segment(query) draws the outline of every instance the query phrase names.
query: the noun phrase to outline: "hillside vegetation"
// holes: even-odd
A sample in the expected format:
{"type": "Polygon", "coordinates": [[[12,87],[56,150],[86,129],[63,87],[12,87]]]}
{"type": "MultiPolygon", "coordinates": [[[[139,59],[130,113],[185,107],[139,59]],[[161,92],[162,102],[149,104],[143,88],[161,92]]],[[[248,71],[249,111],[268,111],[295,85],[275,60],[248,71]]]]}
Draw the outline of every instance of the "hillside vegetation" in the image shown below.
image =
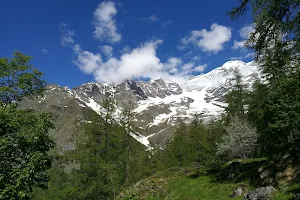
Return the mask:
{"type": "MultiPolygon", "coordinates": [[[[232,195],[234,190],[242,186],[247,192],[255,188],[247,180],[238,182],[224,181],[218,182],[213,175],[201,170],[197,169],[176,168],[172,168],[153,175],[146,179],[144,179],[135,184],[122,193],[117,199],[130,200],[140,199],[149,200],[174,199],[175,200],[204,200],[221,199],[228,200],[233,199],[232,195]]],[[[288,187],[283,190],[278,190],[273,195],[273,200],[288,200],[293,199],[294,196],[292,192],[294,188],[298,188],[296,184],[288,187]]],[[[235,198],[234,199],[243,199],[243,195],[235,198]]]]}

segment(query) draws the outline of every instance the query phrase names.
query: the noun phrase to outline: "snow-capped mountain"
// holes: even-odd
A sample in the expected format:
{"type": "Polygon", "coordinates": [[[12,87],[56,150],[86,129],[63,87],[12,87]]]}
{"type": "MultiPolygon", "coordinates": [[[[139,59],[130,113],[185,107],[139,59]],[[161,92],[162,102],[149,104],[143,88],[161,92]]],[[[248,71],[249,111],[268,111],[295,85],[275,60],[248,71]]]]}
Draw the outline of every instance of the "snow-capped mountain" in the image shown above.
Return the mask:
{"type": "MultiPolygon", "coordinates": [[[[122,109],[130,103],[136,114],[136,122],[138,129],[131,135],[146,146],[161,146],[166,142],[172,133],[177,120],[180,119],[189,121],[196,115],[204,120],[212,119],[219,116],[223,111],[226,105],[224,101],[224,96],[230,89],[234,83],[233,78],[235,68],[239,70],[246,85],[250,87],[259,75],[257,67],[253,62],[247,63],[240,61],[230,61],[221,66],[207,73],[196,76],[190,77],[181,88],[177,83],[161,79],[146,81],[127,81],[119,85],[114,86],[106,83],[95,82],[87,83],[72,89],[55,85],[48,85],[45,92],[45,95],[37,100],[30,100],[24,103],[24,107],[29,108],[46,110],[51,108],[51,111],[56,113],[59,117],[69,117],[61,114],[65,112],[71,112],[76,114],[77,118],[73,115],[74,121],[79,119],[84,122],[84,116],[80,112],[76,113],[75,110],[86,109],[91,109],[100,115],[105,111],[99,103],[104,98],[107,93],[112,94],[113,98],[117,104],[115,115],[116,120],[120,115],[122,109]]],[[[63,129],[65,125],[61,125],[63,129]]]]}

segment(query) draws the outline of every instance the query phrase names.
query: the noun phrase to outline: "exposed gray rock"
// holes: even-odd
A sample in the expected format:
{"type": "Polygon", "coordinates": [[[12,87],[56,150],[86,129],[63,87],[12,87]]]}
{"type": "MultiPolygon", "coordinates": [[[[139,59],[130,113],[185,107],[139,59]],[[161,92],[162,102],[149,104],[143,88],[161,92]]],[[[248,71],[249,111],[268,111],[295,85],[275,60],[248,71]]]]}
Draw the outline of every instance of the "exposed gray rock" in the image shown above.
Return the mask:
{"type": "Polygon", "coordinates": [[[276,189],[272,186],[268,186],[264,187],[256,188],[255,190],[251,191],[244,196],[244,200],[271,200],[272,198],[272,193],[276,191],[276,189]]]}
{"type": "Polygon", "coordinates": [[[248,190],[246,186],[245,185],[241,185],[236,189],[234,190],[230,196],[232,198],[234,198],[239,197],[248,192],[248,190]]]}
{"type": "Polygon", "coordinates": [[[274,177],[273,172],[274,174],[273,169],[271,169],[262,167],[258,169],[258,172],[260,177],[262,181],[262,184],[265,185],[270,185],[274,184],[275,181],[273,177],[273,175],[274,177]]]}
{"type": "Polygon", "coordinates": [[[300,200],[300,193],[296,193],[295,196],[295,200],[300,200]]]}
{"type": "Polygon", "coordinates": [[[100,102],[109,94],[113,95],[113,99],[116,103],[116,111],[113,117],[118,118],[124,107],[130,106],[136,113],[136,121],[138,135],[145,138],[139,141],[149,140],[153,147],[159,144],[163,145],[171,136],[177,121],[182,120],[186,122],[191,121],[196,115],[200,119],[208,121],[217,117],[223,112],[225,105],[225,95],[232,87],[233,83],[233,73],[236,67],[241,71],[243,81],[250,88],[256,77],[257,67],[252,63],[245,63],[241,61],[231,61],[205,74],[201,74],[197,76],[193,76],[183,84],[180,85],[169,80],[160,79],[145,81],[127,81],[118,85],[96,82],[87,83],[71,89],[55,85],[47,85],[45,95],[33,100],[23,102],[23,107],[35,109],[53,113],[58,120],[54,136],[65,138],[57,145],[67,151],[75,148],[71,139],[78,129],[74,124],[78,126],[86,120],[83,114],[86,110],[94,111],[100,115],[103,111],[100,102]]]}

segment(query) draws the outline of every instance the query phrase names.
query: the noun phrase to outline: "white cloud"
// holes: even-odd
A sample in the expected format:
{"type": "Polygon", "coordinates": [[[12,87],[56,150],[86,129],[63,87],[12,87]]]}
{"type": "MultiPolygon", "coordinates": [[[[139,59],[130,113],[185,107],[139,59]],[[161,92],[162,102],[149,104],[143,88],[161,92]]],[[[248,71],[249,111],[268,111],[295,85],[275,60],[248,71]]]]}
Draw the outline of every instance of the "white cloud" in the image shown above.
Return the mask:
{"type": "Polygon", "coordinates": [[[174,81],[181,84],[194,72],[199,72],[203,70],[206,65],[201,66],[197,66],[194,61],[187,63],[183,63],[182,59],[177,57],[169,57],[166,62],[162,62],[156,55],[157,46],[164,41],[160,40],[149,41],[131,50],[127,47],[125,52],[118,58],[113,56],[112,51],[113,49],[109,46],[99,46],[99,47],[103,54],[107,54],[107,61],[103,60],[100,53],[95,53],[82,49],[79,44],[75,44],[75,41],[72,37],[72,42],[65,46],[72,48],[76,57],[73,63],[78,66],[83,73],[93,75],[96,81],[105,82],[113,84],[119,84],[127,80],[146,78],[156,79],[161,78],[174,81]]]}
{"type": "Polygon", "coordinates": [[[93,74],[96,80],[96,81],[100,81],[117,84],[121,83],[128,79],[131,79],[143,77],[151,77],[161,71],[163,66],[160,62],[159,58],[156,57],[156,51],[157,45],[161,43],[161,40],[152,41],[132,50],[130,53],[126,53],[121,56],[120,59],[115,58],[111,58],[107,61],[103,62],[100,54],[96,54],[89,52],[81,50],[80,46],[78,45],[73,49],[77,55],[77,59],[74,63],[79,66],[79,67],[84,73],[93,74]]]}
{"type": "Polygon", "coordinates": [[[61,23],[60,26],[61,37],[60,38],[60,44],[65,47],[70,46],[72,46],[74,44],[74,40],[73,38],[75,34],[74,31],[71,30],[66,27],[68,26],[64,23],[61,23]]]}
{"type": "Polygon", "coordinates": [[[49,51],[47,49],[43,48],[42,50],[41,48],[41,52],[44,54],[49,54],[49,51]]]}
{"type": "Polygon", "coordinates": [[[183,74],[186,74],[191,71],[194,66],[195,63],[191,62],[184,64],[182,67],[183,74]]]}
{"type": "Polygon", "coordinates": [[[105,62],[102,59],[100,54],[82,50],[79,44],[74,45],[73,49],[77,57],[74,62],[84,73],[93,75],[96,81],[105,82],[113,84],[119,84],[127,80],[145,78],[150,78],[154,79],[163,78],[175,81],[180,84],[183,80],[187,79],[189,74],[193,72],[199,72],[203,70],[205,66],[196,66],[194,62],[184,64],[181,58],[173,57],[170,58],[164,63],[157,57],[156,52],[158,45],[162,43],[162,40],[153,41],[147,42],[127,53],[122,54],[120,58],[112,57],[105,62]]]}
{"type": "Polygon", "coordinates": [[[239,33],[240,37],[244,40],[239,41],[235,40],[234,42],[234,46],[233,44],[232,49],[236,50],[246,48],[245,44],[246,44],[247,41],[251,35],[255,30],[255,26],[252,24],[248,25],[247,25],[243,27],[239,30],[239,33]]]}
{"type": "Polygon", "coordinates": [[[182,39],[182,44],[184,45],[193,44],[199,47],[202,51],[207,52],[214,52],[216,53],[222,50],[225,43],[229,41],[231,38],[231,29],[228,27],[220,25],[219,25],[215,23],[210,26],[211,30],[209,31],[205,29],[199,30],[193,30],[190,34],[190,35],[182,39]]]}
{"type": "Polygon", "coordinates": [[[95,72],[95,70],[97,70],[102,63],[102,59],[100,54],[97,53],[95,54],[91,52],[87,51],[83,51],[80,46],[81,45],[76,44],[73,48],[76,55],[77,55],[77,59],[74,62],[80,69],[82,71],[86,74],[91,74],[95,72]]]}
{"type": "Polygon", "coordinates": [[[147,21],[151,23],[155,23],[155,22],[159,21],[159,19],[156,14],[154,14],[148,17],[144,17],[140,19],[143,20],[147,21]]]}
{"type": "Polygon", "coordinates": [[[112,2],[103,2],[98,5],[98,7],[94,13],[94,24],[95,26],[94,37],[99,40],[102,41],[106,40],[110,42],[119,42],[121,39],[121,34],[117,32],[116,21],[114,18],[117,13],[117,10],[114,3],[112,2]]]}
{"type": "Polygon", "coordinates": [[[231,60],[243,60],[247,58],[254,58],[254,54],[255,53],[252,52],[248,53],[245,55],[244,56],[232,57],[228,58],[231,60]]]}
{"type": "Polygon", "coordinates": [[[98,46],[102,53],[108,58],[112,57],[113,55],[113,48],[112,47],[107,45],[102,45],[104,46],[98,46]]]}
{"type": "Polygon", "coordinates": [[[251,25],[247,25],[241,28],[239,32],[240,33],[240,37],[244,39],[248,39],[250,36],[255,30],[255,28],[253,24],[249,24],[251,25]]]}
{"type": "Polygon", "coordinates": [[[241,48],[245,48],[245,44],[246,40],[238,41],[235,40],[234,42],[234,46],[233,44],[232,49],[236,50],[241,48]]]}
{"type": "Polygon", "coordinates": [[[178,73],[178,69],[179,65],[183,64],[182,63],[182,60],[180,58],[174,57],[170,57],[172,58],[169,58],[165,64],[165,70],[171,74],[173,74],[178,73]]]}
{"type": "Polygon", "coordinates": [[[182,66],[181,73],[181,75],[188,75],[194,72],[202,72],[206,69],[207,65],[205,64],[206,65],[201,65],[197,66],[196,63],[192,62],[190,62],[182,66]]]}
{"type": "Polygon", "coordinates": [[[121,54],[128,53],[132,50],[131,49],[129,46],[126,46],[124,47],[119,51],[121,54]]]}
{"type": "Polygon", "coordinates": [[[254,58],[255,54],[252,52],[247,54],[243,57],[246,58],[254,58]]]}
{"type": "Polygon", "coordinates": [[[243,60],[244,57],[242,56],[239,56],[235,57],[230,57],[229,60],[243,60]]]}
{"type": "Polygon", "coordinates": [[[194,68],[193,69],[194,72],[202,72],[206,69],[207,65],[205,64],[206,65],[201,65],[194,68]]]}

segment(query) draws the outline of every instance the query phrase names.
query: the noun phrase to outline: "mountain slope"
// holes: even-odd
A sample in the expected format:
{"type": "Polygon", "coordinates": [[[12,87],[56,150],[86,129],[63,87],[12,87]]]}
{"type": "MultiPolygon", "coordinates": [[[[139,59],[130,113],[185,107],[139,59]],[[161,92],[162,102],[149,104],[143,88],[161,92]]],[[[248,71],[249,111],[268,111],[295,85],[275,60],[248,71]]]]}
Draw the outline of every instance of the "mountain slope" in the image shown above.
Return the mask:
{"type": "Polygon", "coordinates": [[[204,120],[209,120],[219,116],[223,111],[225,106],[224,97],[234,83],[233,78],[234,70],[237,68],[242,75],[243,81],[249,88],[259,76],[257,67],[253,62],[247,63],[240,61],[230,61],[221,66],[205,74],[194,76],[189,78],[184,85],[179,86],[177,83],[161,79],[146,81],[127,81],[119,85],[112,85],[105,83],[96,82],[87,83],[72,89],[55,85],[48,85],[44,96],[34,100],[29,100],[23,103],[24,108],[42,109],[56,114],[60,123],[57,132],[65,132],[71,129],[75,132],[74,124],[79,124],[85,122],[83,114],[85,110],[92,110],[100,115],[105,111],[99,104],[107,94],[111,94],[117,105],[116,111],[113,116],[118,119],[122,111],[125,106],[132,106],[136,115],[136,122],[137,128],[136,132],[131,135],[147,147],[154,146],[162,147],[171,135],[175,128],[176,121],[179,119],[186,121],[190,120],[196,116],[204,120]],[[63,121],[67,122],[62,125],[63,121]],[[66,125],[72,122],[73,124],[66,125]]]}

